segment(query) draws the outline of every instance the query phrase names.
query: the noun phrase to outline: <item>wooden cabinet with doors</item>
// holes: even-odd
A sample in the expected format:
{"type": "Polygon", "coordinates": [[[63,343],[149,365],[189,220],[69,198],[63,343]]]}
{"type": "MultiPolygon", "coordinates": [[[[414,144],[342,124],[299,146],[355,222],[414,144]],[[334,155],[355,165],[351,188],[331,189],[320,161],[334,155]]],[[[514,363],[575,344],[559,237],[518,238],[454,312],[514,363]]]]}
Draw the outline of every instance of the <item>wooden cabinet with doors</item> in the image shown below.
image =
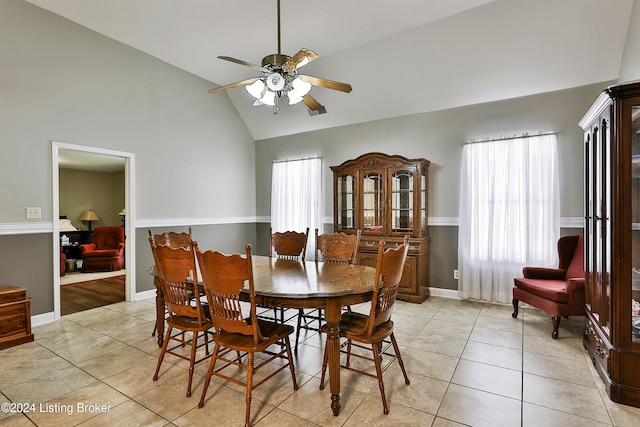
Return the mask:
{"type": "Polygon", "coordinates": [[[399,289],[398,298],[408,301],[420,303],[429,296],[428,285],[428,260],[429,244],[427,222],[427,190],[429,161],[425,159],[410,159],[397,155],[389,155],[381,153],[368,153],[331,168],[334,176],[334,228],[335,232],[356,233],[358,229],[363,230],[358,253],[358,263],[375,267],[378,243],[381,239],[389,246],[395,246],[401,243],[405,235],[410,235],[410,247],[399,289]]]}
{"type": "Polygon", "coordinates": [[[585,133],[585,301],[586,325],[584,335],[584,343],[597,370],[604,381],[608,395],[613,401],[640,407],[640,82],[608,87],[594,103],[580,123],[585,133]]]}

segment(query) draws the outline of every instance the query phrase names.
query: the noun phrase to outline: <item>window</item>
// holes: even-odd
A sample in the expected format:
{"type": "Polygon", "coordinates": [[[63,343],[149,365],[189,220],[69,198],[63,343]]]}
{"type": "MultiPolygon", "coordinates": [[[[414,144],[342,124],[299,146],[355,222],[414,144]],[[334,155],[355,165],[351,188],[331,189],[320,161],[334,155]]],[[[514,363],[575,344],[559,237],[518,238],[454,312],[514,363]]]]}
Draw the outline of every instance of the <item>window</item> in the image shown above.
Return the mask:
{"type": "Polygon", "coordinates": [[[521,275],[522,268],[526,265],[554,267],[557,262],[556,244],[559,237],[559,192],[556,135],[542,135],[530,137],[524,136],[484,142],[466,144],[463,149],[461,169],[459,215],[459,269],[461,273],[459,284],[459,294],[463,298],[510,303],[514,277],[521,275]]]}
{"type": "MultiPolygon", "coordinates": [[[[313,236],[315,228],[322,230],[321,212],[322,206],[321,175],[321,158],[312,158],[295,160],[277,161],[273,163],[272,172],[271,211],[271,223],[274,232],[291,230],[303,233],[308,226],[310,230],[309,235],[313,236]]],[[[308,253],[313,253],[315,243],[313,238],[309,237],[307,248],[308,253]]]]}

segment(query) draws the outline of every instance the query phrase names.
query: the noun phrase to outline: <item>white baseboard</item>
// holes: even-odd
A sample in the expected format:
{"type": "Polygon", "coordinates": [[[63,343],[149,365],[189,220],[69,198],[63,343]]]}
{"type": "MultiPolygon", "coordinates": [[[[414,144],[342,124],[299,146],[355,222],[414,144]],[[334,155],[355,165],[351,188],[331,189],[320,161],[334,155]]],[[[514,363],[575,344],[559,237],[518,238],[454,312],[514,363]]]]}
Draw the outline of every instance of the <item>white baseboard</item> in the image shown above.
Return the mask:
{"type": "Polygon", "coordinates": [[[432,296],[448,298],[455,299],[460,299],[458,292],[458,290],[448,289],[441,288],[429,287],[429,295],[432,296]]]}
{"type": "Polygon", "coordinates": [[[31,316],[31,325],[34,326],[38,326],[50,323],[54,321],[55,321],[55,319],[54,312],[47,312],[49,313],[45,313],[37,315],[31,316]]]}
{"type": "Polygon", "coordinates": [[[142,291],[144,292],[139,292],[135,294],[135,300],[138,301],[144,299],[155,298],[156,296],[156,291],[157,290],[153,289],[152,290],[142,291]]]}

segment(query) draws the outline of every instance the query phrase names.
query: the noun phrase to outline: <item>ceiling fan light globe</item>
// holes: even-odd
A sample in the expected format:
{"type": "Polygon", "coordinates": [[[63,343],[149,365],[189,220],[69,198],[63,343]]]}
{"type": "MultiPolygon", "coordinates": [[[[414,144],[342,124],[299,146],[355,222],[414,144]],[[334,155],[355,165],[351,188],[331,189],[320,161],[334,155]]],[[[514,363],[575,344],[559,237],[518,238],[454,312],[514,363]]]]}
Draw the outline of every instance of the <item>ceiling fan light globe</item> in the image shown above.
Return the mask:
{"type": "Polygon", "coordinates": [[[280,73],[276,72],[267,76],[266,81],[267,86],[270,90],[275,92],[283,89],[286,82],[284,77],[280,73]]]}
{"type": "Polygon", "coordinates": [[[301,97],[307,94],[311,89],[312,85],[304,80],[300,77],[296,77],[292,82],[292,87],[293,87],[292,91],[294,91],[301,97]]]}
{"type": "Polygon", "coordinates": [[[249,94],[255,98],[258,99],[262,98],[265,89],[265,85],[263,81],[261,80],[256,80],[255,82],[250,85],[245,86],[246,89],[249,94]]]}
{"type": "Polygon", "coordinates": [[[261,102],[266,105],[274,106],[275,104],[275,93],[271,91],[267,90],[266,90],[262,98],[260,98],[260,102],[261,102]]]}
{"type": "Polygon", "coordinates": [[[303,99],[303,97],[301,95],[294,93],[293,89],[292,91],[291,91],[287,93],[289,100],[289,105],[294,105],[302,101],[303,99]]]}

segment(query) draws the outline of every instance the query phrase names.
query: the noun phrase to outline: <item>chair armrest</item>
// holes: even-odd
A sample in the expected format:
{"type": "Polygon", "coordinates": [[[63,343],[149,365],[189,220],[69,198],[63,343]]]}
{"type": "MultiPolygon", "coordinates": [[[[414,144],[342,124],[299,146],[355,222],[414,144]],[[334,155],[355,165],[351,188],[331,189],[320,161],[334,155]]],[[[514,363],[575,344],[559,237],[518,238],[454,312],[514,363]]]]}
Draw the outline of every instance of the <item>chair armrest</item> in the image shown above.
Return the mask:
{"type": "Polygon", "coordinates": [[[95,250],[96,249],[96,245],[93,243],[91,243],[87,244],[79,245],[81,253],[90,252],[95,250]]]}
{"type": "Polygon", "coordinates": [[[552,280],[564,280],[566,274],[566,270],[562,269],[543,268],[537,267],[523,267],[523,274],[525,278],[535,279],[552,280]]]}
{"type": "Polygon", "coordinates": [[[117,247],[117,249],[123,249],[125,248],[125,244],[123,243],[119,243],[117,247]]]}
{"type": "Polygon", "coordinates": [[[573,279],[568,279],[566,282],[566,292],[570,294],[581,289],[584,289],[585,285],[585,279],[583,278],[571,278],[573,279]]]}

